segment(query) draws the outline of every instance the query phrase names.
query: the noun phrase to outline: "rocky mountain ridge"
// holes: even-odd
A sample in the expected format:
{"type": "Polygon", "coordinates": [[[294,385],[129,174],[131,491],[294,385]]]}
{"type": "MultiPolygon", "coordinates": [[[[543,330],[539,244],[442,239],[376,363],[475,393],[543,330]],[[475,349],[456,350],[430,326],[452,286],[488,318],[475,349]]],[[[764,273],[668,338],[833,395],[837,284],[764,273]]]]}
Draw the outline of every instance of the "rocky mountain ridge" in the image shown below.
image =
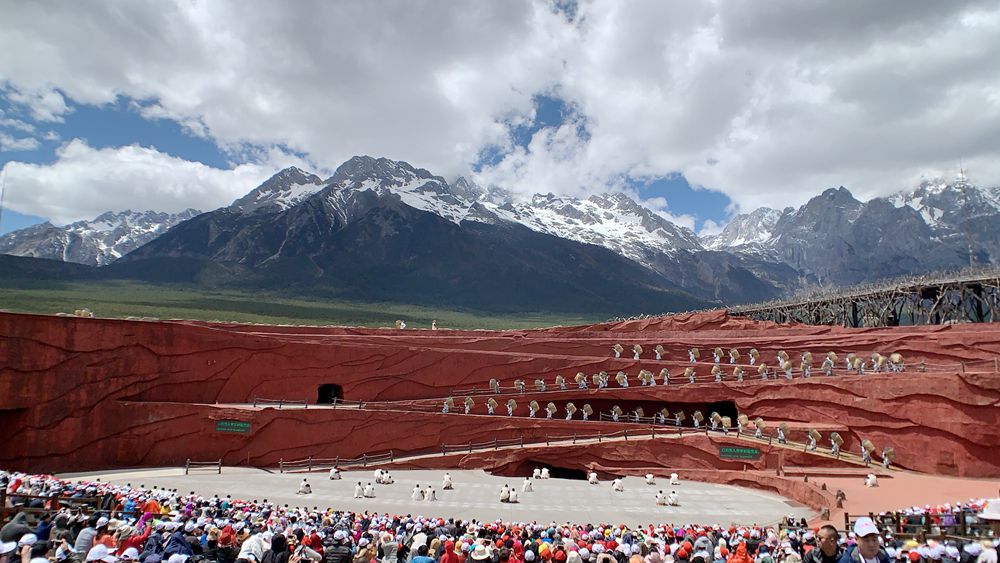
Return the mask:
{"type": "Polygon", "coordinates": [[[159,236],[175,225],[200,214],[198,210],[188,209],[178,213],[168,213],[153,211],[138,211],[106,212],[91,220],[79,221],[60,227],[47,222],[25,228],[0,236],[0,254],[42,258],[95,266],[107,265],[159,236]]]}

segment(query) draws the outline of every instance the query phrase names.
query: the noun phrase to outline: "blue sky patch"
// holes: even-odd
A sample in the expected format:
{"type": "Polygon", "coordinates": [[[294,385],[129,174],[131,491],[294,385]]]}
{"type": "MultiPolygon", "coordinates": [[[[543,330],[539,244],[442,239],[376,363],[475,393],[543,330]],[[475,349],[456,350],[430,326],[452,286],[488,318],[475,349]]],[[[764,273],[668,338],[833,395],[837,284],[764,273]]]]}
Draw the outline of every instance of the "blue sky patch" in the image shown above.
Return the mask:
{"type": "Polygon", "coordinates": [[[696,219],[695,232],[700,231],[707,219],[720,224],[727,222],[729,217],[727,209],[732,203],[731,199],[723,193],[704,189],[698,189],[691,186],[682,174],[678,173],[654,180],[645,180],[627,179],[628,183],[632,186],[646,199],[662,197],[668,201],[668,210],[675,215],[693,215],[696,219]]]}

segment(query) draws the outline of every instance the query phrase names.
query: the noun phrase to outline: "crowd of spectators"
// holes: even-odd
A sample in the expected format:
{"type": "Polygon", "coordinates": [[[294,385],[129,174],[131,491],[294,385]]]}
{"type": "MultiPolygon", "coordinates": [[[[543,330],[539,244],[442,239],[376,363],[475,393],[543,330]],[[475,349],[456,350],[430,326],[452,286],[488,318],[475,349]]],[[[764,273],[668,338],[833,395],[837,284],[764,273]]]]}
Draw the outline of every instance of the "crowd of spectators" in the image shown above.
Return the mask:
{"type": "MultiPolygon", "coordinates": [[[[72,483],[47,476],[0,472],[0,484],[6,492],[7,510],[17,513],[0,531],[0,563],[119,563],[194,563],[199,561],[225,563],[997,563],[996,539],[1000,534],[1000,500],[962,505],[962,517],[970,511],[993,525],[981,538],[943,541],[898,538],[896,532],[865,517],[857,520],[846,535],[831,526],[810,528],[806,522],[790,520],[778,526],[730,526],[665,523],[632,526],[604,523],[549,523],[464,520],[428,516],[379,514],[280,506],[265,499],[248,501],[216,496],[204,497],[171,490],[94,482],[72,483]],[[87,508],[65,506],[74,500],[95,499],[87,508]]],[[[909,511],[931,518],[931,507],[909,511]]],[[[938,516],[952,505],[944,505],[932,515],[938,516]]]]}

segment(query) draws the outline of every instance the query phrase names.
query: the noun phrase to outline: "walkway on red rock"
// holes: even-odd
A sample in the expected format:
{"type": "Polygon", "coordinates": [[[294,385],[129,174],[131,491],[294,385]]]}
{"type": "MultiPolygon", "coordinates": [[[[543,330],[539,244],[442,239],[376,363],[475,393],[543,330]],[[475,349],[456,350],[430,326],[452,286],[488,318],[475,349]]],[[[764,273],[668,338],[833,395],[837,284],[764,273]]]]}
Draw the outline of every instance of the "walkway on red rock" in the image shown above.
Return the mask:
{"type": "Polygon", "coordinates": [[[861,514],[888,512],[914,506],[923,507],[927,505],[935,506],[946,503],[966,502],[973,498],[994,498],[1000,496],[1000,479],[977,479],[939,476],[903,471],[894,471],[891,479],[878,479],[879,487],[871,488],[865,487],[863,477],[818,476],[810,477],[810,482],[826,486],[831,491],[843,490],[847,499],[842,510],[831,511],[830,521],[839,527],[843,524],[844,513],[861,514]]]}

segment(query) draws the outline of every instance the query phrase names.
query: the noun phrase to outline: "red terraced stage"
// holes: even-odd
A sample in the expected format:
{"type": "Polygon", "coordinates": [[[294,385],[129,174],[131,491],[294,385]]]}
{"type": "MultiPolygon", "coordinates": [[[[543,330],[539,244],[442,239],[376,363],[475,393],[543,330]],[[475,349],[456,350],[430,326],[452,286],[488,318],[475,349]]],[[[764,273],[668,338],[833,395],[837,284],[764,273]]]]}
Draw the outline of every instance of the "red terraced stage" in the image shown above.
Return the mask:
{"type": "Polygon", "coordinates": [[[596,412],[642,407],[650,415],[662,407],[691,414],[696,410],[765,419],[769,435],[780,422],[787,422],[790,441],[803,445],[808,428],[821,431],[820,452],[829,452],[828,433],[837,431],[846,439],[842,448],[856,458],[862,439],[896,450],[895,467],[933,475],[1000,477],[1000,380],[995,359],[1000,355],[1000,325],[988,324],[861,329],[779,325],[732,318],[721,311],[611,324],[518,331],[448,331],[236,325],[180,321],[149,322],[0,313],[0,425],[12,439],[0,453],[0,467],[49,472],[139,466],[183,465],[186,459],[222,459],[225,464],[276,467],[281,459],[352,457],[392,450],[399,466],[482,468],[513,476],[544,460],[568,471],[595,469],[611,475],[698,469],[701,479],[771,488],[815,507],[830,506],[831,492],[777,474],[782,466],[828,469],[858,467],[856,459],[818,455],[764,440],[693,431],[670,437],[669,427],[649,430],[649,425],[595,420],[563,420],[565,403],[591,404],[596,412]],[[758,380],[749,366],[743,383],[726,374],[722,384],[709,379],[712,348],[748,350],[757,347],[763,362],[773,367],[779,350],[795,358],[809,350],[820,362],[826,353],[902,353],[908,369],[904,373],[848,374],[840,364],[830,378],[814,368],[812,378],[758,380]],[[431,456],[443,444],[485,443],[494,440],[525,440],[525,447],[431,456]],[[339,408],[269,408],[245,406],[261,398],[311,403],[346,402],[339,408]],[[631,431],[633,439],[544,445],[546,438],[617,433],[631,431]],[[574,374],[611,373],[611,388],[578,390],[574,374]],[[634,377],[642,369],[658,374],[665,367],[671,371],[670,386],[639,387],[634,377]],[[528,402],[555,403],[560,413],[551,420],[528,417],[528,402]],[[691,346],[702,350],[697,384],[683,378],[691,346]],[[485,415],[490,379],[500,380],[497,415],[485,415]],[[722,447],[757,449],[754,459],[722,459],[722,447]],[[469,415],[462,414],[460,389],[477,402],[469,415]],[[617,388],[614,373],[628,373],[630,388],[617,388]],[[569,389],[553,392],[555,375],[565,376],[569,389]],[[506,416],[505,402],[512,397],[518,404],[513,417],[506,416]],[[457,405],[448,415],[439,412],[450,395],[457,405]],[[512,392],[516,378],[528,383],[524,395],[512,392]],[[630,358],[633,343],[646,349],[639,361],[630,358]],[[548,392],[537,392],[532,383],[540,377],[548,383],[548,392]],[[626,348],[622,359],[613,358],[612,346],[618,342],[626,348]],[[663,361],[652,356],[657,343],[667,351],[663,361]]]}

